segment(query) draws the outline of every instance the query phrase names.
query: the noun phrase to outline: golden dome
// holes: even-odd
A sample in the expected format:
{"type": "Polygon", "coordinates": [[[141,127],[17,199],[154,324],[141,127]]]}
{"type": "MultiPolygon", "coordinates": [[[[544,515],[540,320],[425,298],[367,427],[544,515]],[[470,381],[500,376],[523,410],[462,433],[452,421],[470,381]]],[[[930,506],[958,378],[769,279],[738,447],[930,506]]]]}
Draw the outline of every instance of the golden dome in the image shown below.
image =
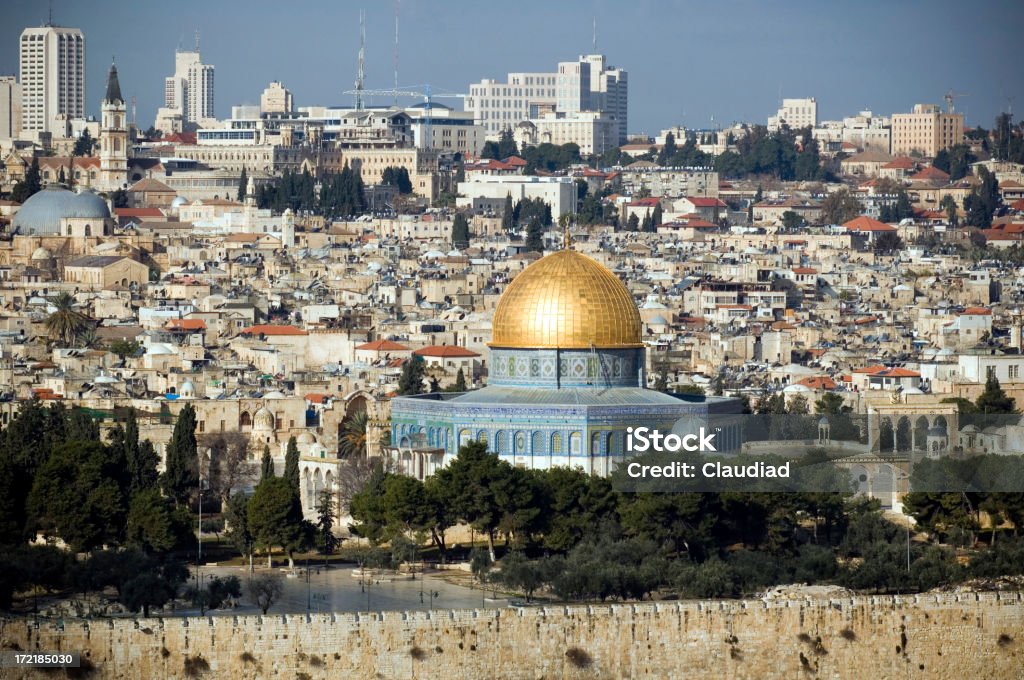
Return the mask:
{"type": "Polygon", "coordinates": [[[544,257],[528,267],[513,279],[500,298],[493,319],[493,338],[489,346],[507,348],[530,348],[601,349],[642,347],[640,316],[631,294],[617,276],[593,259],[571,250],[562,250],[544,257]]]}

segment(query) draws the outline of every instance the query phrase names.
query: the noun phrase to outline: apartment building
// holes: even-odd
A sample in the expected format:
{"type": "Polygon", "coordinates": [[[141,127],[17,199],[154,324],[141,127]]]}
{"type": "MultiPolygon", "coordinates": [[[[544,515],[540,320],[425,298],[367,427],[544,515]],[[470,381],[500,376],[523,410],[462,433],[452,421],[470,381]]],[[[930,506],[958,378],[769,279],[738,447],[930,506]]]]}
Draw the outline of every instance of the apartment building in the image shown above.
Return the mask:
{"type": "Polygon", "coordinates": [[[783,121],[791,129],[796,129],[808,127],[815,127],[817,123],[817,106],[815,98],[784,99],[781,107],[774,116],[768,118],[767,126],[769,131],[776,131],[781,129],[783,121]]]}
{"type": "Polygon", "coordinates": [[[891,134],[892,144],[891,154],[896,155],[919,155],[925,157],[934,157],[938,152],[963,142],[964,136],[964,115],[956,113],[943,113],[937,104],[916,104],[912,113],[893,113],[891,134]]]}
{"type": "Polygon", "coordinates": [[[27,28],[21,33],[19,45],[22,113],[22,132],[34,137],[41,133],[50,133],[57,127],[56,118],[85,118],[85,39],[81,29],[48,26],[27,28]]]}

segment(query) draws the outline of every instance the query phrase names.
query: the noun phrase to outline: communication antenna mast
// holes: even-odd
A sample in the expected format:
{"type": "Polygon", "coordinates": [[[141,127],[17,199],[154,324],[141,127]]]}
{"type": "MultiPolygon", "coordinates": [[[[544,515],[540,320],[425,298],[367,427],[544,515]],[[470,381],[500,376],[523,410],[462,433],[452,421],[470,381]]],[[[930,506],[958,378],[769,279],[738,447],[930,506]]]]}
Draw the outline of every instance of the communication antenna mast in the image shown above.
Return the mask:
{"type": "Polygon", "coordinates": [[[593,54],[597,54],[597,22],[596,15],[593,19],[593,54]]]}
{"type": "Polygon", "coordinates": [[[137,99],[134,93],[131,98],[131,127],[136,127],[136,113],[137,99]]]}
{"type": "Polygon", "coordinates": [[[358,67],[356,84],[356,97],[355,102],[356,110],[363,111],[364,105],[362,94],[364,89],[365,44],[365,10],[360,10],[360,47],[358,57],[358,67]]]}
{"type": "MultiPolygon", "coordinates": [[[[399,90],[399,27],[400,0],[395,0],[395,24],[394,47],[393,57],[394,79],[394,89],[399,90]]],[[[393,104],[397,107],[398,103],[398,97],[396,93],[393,104]]]]}
{"type": "Polygon", "coordinates": [[[195,31],[195,37],[194,35],[195,43],[195,52],[200,52],[200,30],[197,28],[195,31]]]}

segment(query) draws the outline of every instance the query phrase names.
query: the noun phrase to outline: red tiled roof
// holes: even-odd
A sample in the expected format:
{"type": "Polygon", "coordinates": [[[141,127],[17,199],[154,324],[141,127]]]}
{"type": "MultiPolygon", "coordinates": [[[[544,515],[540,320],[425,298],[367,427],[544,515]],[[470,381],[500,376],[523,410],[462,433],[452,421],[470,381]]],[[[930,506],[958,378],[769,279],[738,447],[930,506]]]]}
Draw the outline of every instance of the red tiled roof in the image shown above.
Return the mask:
{"type": "Polygon", "coordinates": [[[184,330],[206,330],[206,325],[205,320],[201,319],[170,319],[165,327],[169,329],[184,330]]]}
{"type": "Polygon", "coordinates": [[[355,347],[356,350],[375,351],[379,352],[384,351],[407,351],[409,348],[399,343],[384,339],[379,339],[374,341],[365,343],[355,347]]]}
{"type": "Polygon", "coordinates": [[[863,232],[892,232],[897,231],[897,228],[874,219],[867,216],[861,215],[841,225],[850,231],[863,232]]]}
{"type": "Polygon", "coordinates": [[[629,203],[629,207],[654,207],[658,205],[661,199],[657,197],[650,197],[648,198],[639,198],[634,200],[629,203]]]}
{"type": "Polygon", "coordinates": [[[910,170],[914,169],[915,165],[914,161],[910,158],[906,156],[902,156],[894,159],[888,163],[882,166],[885,169],[899,169],[910,170]]]}
{"type": "Polygon", "coordinates": [[[964,310],[963,315],[983,315],[990,316],[993,312],[989,309],[981,307],[969,307],[964,310]]]}
{"type": "Polygon", "coordinates": [[[796,384],[805,386],[812,389],[833,390],[837,388],[838,384],[831,378],[827,376],[815,376],[805,378],[797,382],[796,384]]]}
{"type": "Polygon", "coordinates": [[[163,217],[164,213],[158,208],[115,208],[114,211],[118,217],[163,217]]]}
{"type": "Polygon", "coordinates": [[[872,375],[883,377],[896,377],[900,378],[909,377],[920,377],[921,373],[904,368],[896,367],[894,368],[887,369],[878,372],[872,375]]]}
{"type": "Polygon", "coordinates": [[[726,204],[717,198],[705,197],[686,197],[686,200],[696,207],[717,207],[721,208],[726,207],[726,204]]]}
{"type": "Polygon", "coordinates": [[[305,400],[311,403],[320,404],[325,403],[330,397],[330,395],[319,393],[310,393],[305,395],[305,400]]]}
{"type": "Polygon", "coordinates": [[[800,274],[804,275],[817,274],[817,270],[813,268],[807,268],[799,267],[793,269],[794,274],[800,274]]]}
{"type": "Polygon", "coordinates": [[[940,169],[933,166],[929,166],[924,168],[910,177],[911,180],[917,180],[936,181],[947,182],[951,176],[940,169]]]}
{"type": "Polygon", "coordinates": [[[877,373],[886,369],[885,365],[873,365],[856,369],[854,369],[852,373],[861,374],[873,374],[877,373]]]}
{"type": "Polygon", "coordinates": [[[430,346],[422,348],[413,352],[414,355],[442,358],[459,358],[478,357],[480,354],[459,346],[444,345],[440,346],[430,346]]]}
{"type": "Polygon", "coordinates": [[[306,331],[293,326],[287,325],[259,324],[246,328],[241,331],[241,335],[287,336],[292,336],[309,335],[306,331]]]}

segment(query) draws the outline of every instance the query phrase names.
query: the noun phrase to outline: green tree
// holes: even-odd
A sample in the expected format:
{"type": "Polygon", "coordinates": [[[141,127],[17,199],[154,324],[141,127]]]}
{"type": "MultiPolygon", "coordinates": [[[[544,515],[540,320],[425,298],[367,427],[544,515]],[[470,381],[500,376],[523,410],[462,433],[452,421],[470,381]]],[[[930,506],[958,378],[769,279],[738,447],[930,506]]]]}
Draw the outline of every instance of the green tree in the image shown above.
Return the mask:
{"type": "Polygon", "coordinates": [[[96,144],[96,140],[92,138],[88,128],[84,128],[81,134],[76,141],[72,151],[72,156],[77,157],[87,157],[92,156],[96,144]]]}
{"type": "Polygon", "coordinates": [[[543,237],[544,229],[539,219],[535,217],[529,223],[527,230],[527,236],[525,244],[527,251],[536,252],[540,253],[544,251],[543,237]]]}
{"type": "Polygon", "coordinates": [[[75,299],[70,293],[61,292],[50,301],[55,310],[46,318],[45,325],[50,338],[61,343],[64,347],[70,347],[75,345],[78,339],[92,324],[89,318],[75,309],[75,299]]]}
{"type": "Polygon", "coordinates": [[[940,208],[945,211],[949,225],[955,227],[959,225],[959,219],[958,208],[955,200],[952,196],[947,194],[940,203],[940,208]]]}
{"type": "Polygon", "coordinates": [[[874,241],[874,251],[878,254],[890,255],[901,250],[904,246],[903,240],[899,237],[897,232],[894,231],[890,232],[883,232],[877,235],[874,241]]]}
{"type": "Polygon", "coordinates": [[[862,214],[862,208],[860,203],[854,195],[844,188],[829,194],[821,203],[822,219],[825,223],[841,225],[862,214]]]}
{"type": "Polygon", "coordinates": [[[627,220],[626,231],[636,232],[640,230],[640,221],[638,215],[634,212],[632,212],[627,220]]]}
{"type": "Polygon", "coordinates": [[[329,555],[335,552],[340,542],[338,538],[333,531],[333,527],[335,520],[334,501],[330,491],[324,489],[319,496],[317,506],[317,526],[316,543],[318,551],[324,555],[329,555]]]}
{"type": "Polygon", "coordinates": [[[354,413],[343,421],[343,431],[339,441],[339,452],[342,457],[349,458],[359,456],[365,456],[367,453],[369,417],[365,410],[361,410],[354,413]]]}
{"type": "Polygon", "coordinates": [[[108,350],[119,357],[123,360],[129,356],[133,356],[141,349],[141,345],[137,341],[121,340],[115,340],[109,345],[108,350]]]}
{"type": "Polygon", "coordinates": [[[463,392],[467,391],[467,385],[464,372],[461,366],[458,370],[455,383],[452,390],[454,392],[463,392]]]}
{"type": "Polygon", "coordinates": [[[19,203],[23,203],[42,189],[41,176],[38,159],[37,157],[33,157],[32,163],[26,172],[24,179],[13,186],[11,196],[12,200],[19,203]]]}
{"type": "Polygon", "coordinates": [[[175,511],[169,500],[164,498],[156,488],[150,488],[137,493],[132,497],[127,518],[127,544],[137,547],[146,553],[167,552],[185,544],[189,537],[191,525],[186,516],[184,524],[180,515],[176,516],[175,511]]]}
{"type": "Polygon", "coordinates": [[[119,543],[124,539],[127,509],[125,487],[124,462],[114,450],[97,441],[75,441],[57,446],[36,473],[27,502],[30,521],[35,529],[62,539],[77,552],[86,551],[107,543],[119,543]]]}
{"type": "Polygon", "coordinates": [[[243,166],[239,179],[239,182],[237,192],[237,201],[243,202],[247,199],[248,181],[247,169],[243,166]]]}
{"type": "Polygon", "coordinates": [[[248,502],[247,516],[249,529],[252,534],[256,546],[264,549],[267,553],[268,567],[271,567],[271,551],[273,547],[280,547],[287,552],[290,567],[294,566],[293,553],[301,547],[306,537],[306,530],[300,501],[288,481],[283,478],[273,477],[260,482],[248,502]]]}
{"type": "Polygon", "coordinates": [[[232,546],[243,556],[251,558],[255,541],[249,529],[248,514],[248,497],[240,491],[230,497],[226,505],[224,514],[228,527],[226,537],[232,546]]]}
{"type": "Polygon", "coordinates": [[[296,439],[293,435],[288,441],[286,451],[285,462],[284,477],[292,488],[297,497],[301,497],[299,462],[299,453],[296,439]]]}
{"type": "Polygon", "coordinates": [[[260,481],[275,477],[275,472],[274,463],[270,453],[269,446],[265,445],[261,460],[261,472],[260,481]]]}
{"type": "Polygon", "coordinates": [[[452,231],[452,239],[453,247],[457,249],[463,249],[468,247],[470,242],[470,236],[469,223],[465,215],[461,212],[456,214],[453,220],[452,231]]]}
{"type": "Polygon", "coordinates": [[[512,199],[511,194],[507,194],[502,214],[502,229],[506,234],[512,231],[515,226],[515,210],[512,199]]]}
{"type": "Polygon", "coordinates": [[[677,154],[677,148],[674,134],[670,132],[666,136],[661,150],[659,151],[657,163],[661,166],[667,166],[670,159],[671,159],[677,154]]]}
{"type": "Polygon", "coordinates": [[[184,506],[192,495],[198,492],[199,477],[197,441],[195,434],[197,424],[195,407],[188,403],[178,414],[170,441],[167,446],[164,472],[160,479],[165,495],[172,499],[178,507],[184,506]]]}
{"type": "Polygon", "coordinates": [[[519,155],[519,151],[511,128],[504,128],[500,134],[497,149],[498,159],[506,159],[510,157],[519,155]]]}
{"type": "Polygon", "coordinates": [[[798,230],[804,226],[804,220],[802,216],[791,210],[787,210],[782,215],[782,227],[788,231],[794,231],[798,230]]]}
{"type": "Polygon", "coordinates": [[[987,377],[984,390],[976,400],[976,406],[979,413],[986,414],[1017,414],[1015,399],[1008,396],[1001,386],[994,372],[987,377]]]}
{"type": "Polygon", "coordinates": [[[398,394],[402,396],[410,396],[424,393],[424,387],[423,382],[425,371],[425,363],[422,356],[414,355],[404,363],[399,380],[398,389],[398,394]]]}

